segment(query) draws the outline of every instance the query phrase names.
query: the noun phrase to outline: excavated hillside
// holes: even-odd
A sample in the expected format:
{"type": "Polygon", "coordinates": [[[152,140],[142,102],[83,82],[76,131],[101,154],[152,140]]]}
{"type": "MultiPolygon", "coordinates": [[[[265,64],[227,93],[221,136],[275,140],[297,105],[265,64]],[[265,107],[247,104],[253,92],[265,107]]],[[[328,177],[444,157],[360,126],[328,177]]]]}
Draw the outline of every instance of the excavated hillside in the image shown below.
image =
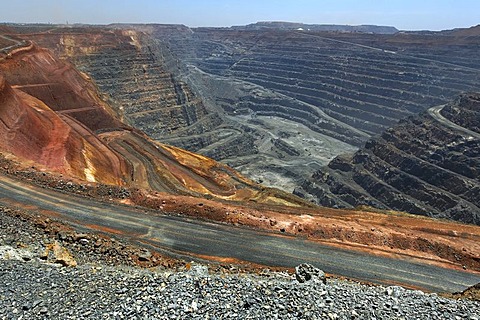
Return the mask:
{"type": "Polygon", "coordinates": [[[268,189],[252,182],[228,167],[208,158],[180,149],[155,142],[143,133],[123,123],[115,111],[103,100],[94,84],[70,63],[60,60],[50,51],[9,36],[15,47],[6,47],[7,53],[0,56],[0,129],[3,138],[0,143],[1,153],[6,153],[27,165],[35,165],[44,170],[57,172],[79,180],[165,192],[177,195],[189,195],[238,201],[253,200],[260,202],[294,205],[309,205],[297,197],[275,190],[268,189]]]}
{"type": "Polygon", "coordinates": [[[296,194],[314,198],[320,205],[339,207],[353,207],[365,205],[383,209],[391,209],[440,218],[446,218],[480,225],[480,93],[463,94],[453,102],[428,109],[419,116],[411,117],[385,132],[380,136],[368,141],[364,148],[349,156],[338,156],[326,167],[316,172],[297,189],[296,194]]]}
{"type": "Polygon", "coordinates": [[[262,30],[266,29],[287,30],[295,30],[322,31],[345,32],[360,32],[365,33],[388,34],[396,34],[399,30],[394,27],[388,26],[366,25],[354,25],[356,26],[348,25],[322,24],[312,24],[296,23],[280,21],[265,21],[251,24],[244,26],[235,26],[231,29],[242,30],[262,30]]]}
{"type": "MultiPolygon", "coordinates": [[[[371,137],[394,125],[397,121],[434,105],[445,103],[461,92],[479,90],[480,60],[477,53],[479,42],[478,37],[437,34],[427,35],[407,33],[383,34],[275,30],[246,30],[201,28],[179,31],[158,26],[153,34],[156,38],[168,43],[170,49],[179,59],[184,77],[206,100],[220,107],[228,119],[242,125],[242,134],[253,138],[255,148],[240,158],[228,152],[232,137],[216,143],[199,145],[199,152],[211,155],[254,177],[282,185],[282,177],[301,177],[314,170],[319,165],[325,164],[335,155],[351,151],[355,147],[359,147],[371,137]]],[[[190,148],[189,137],[180,137],[167,141],[190,148]]],[[[210,133],[205,133],[201,137],[209,137],[210,133]]],[[[241,141],[247,140],[238,133],[241,141]]]]}
{"type": "Polygon", "coordinates": [[[477,53],[479,38],[470,36],[470,32],[369,34],[365,33],[283,30],[276,28],[194,28],[177,25],[114,25],[106,27],[51,27],[16,26],[15,30],[23,39],[32,39],[70,61],[93,78],[102,91],[108,93],[111,102],[128,123],[142,130],[154,139],[210,157],[230,165],[255,180],[290,191],[337,155],[355,151],[371,137],[396,124],[398,120],[420,112],[431,106],[445,103],[461,92],[479,90],[480,60],[477,53]]]}

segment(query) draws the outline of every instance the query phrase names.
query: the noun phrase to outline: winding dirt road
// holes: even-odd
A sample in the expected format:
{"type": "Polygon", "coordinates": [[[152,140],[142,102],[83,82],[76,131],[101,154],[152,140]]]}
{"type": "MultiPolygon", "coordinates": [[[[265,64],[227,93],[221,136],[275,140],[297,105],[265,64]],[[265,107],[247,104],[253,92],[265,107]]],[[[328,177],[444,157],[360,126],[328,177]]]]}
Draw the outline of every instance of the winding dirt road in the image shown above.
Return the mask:
{"type": "Polygon", "coordinates": [[[0,35],[0,37],[6,40],[15,43],[12,45],[1,48],[0,49],[0,50],[7,51],[13,48],[18,47],[24,45],[25,42],[23,41],[18,40],[8,36],[4,35],[0,35]]]}
{"type": "Polygon", "coordinates": [[[125,206],[99,202],[89,199],[43,189],[0,175],[0,204],[33,210],[41,214],[59,218],[80,229],[107,232],[113,235],[125,238],[137,244],[176,256],[192,258],[210,258],[219,260],[230,258],[273,266],[292,267],[304,262],[310,263],[332,274],[383,284],[400,284],[405,286],[440,292],[451,292],[460,291],[480,281],[480,274],[423,264],[406,258],[396,259],[375,256],[351,250],[343,250],[292,236],[286,236],[230,226],[161,215],[157,212],[141,210],[125,206]]]}

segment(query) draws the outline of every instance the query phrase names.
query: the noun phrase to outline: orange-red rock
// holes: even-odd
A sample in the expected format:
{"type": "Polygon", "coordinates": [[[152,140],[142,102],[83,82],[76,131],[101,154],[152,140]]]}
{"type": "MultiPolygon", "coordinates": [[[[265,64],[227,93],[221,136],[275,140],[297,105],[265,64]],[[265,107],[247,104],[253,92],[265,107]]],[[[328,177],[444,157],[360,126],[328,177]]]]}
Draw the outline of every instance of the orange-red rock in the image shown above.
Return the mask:
{"type": "Polygon", "coordinates": [[[0,133],[2,137],[0,141],[0,147],[2,151],[6,151],[24,160],[29,160],[44,166],[51,170],[67,174],[85,180],[116,184],[121,184],[126,166],[113,151],[109,150],[99,139],[92,137],[90,131],[67,116],[61,116],[52,111],[48,106],[38,99],[10,86],[8,82],[0,74],[0,133]]]}
{"type": "Polygon", "coordinates": [[[56,58],[51,51],[33,46],[18,50],[12,54],[10,59],[6,59],[0,63],[0,71],[12,86],[41,100],[54,111],[69,115],[83,124],[93,131],[106,128],[113,128],[122,126],[115,113],[100,97],[97,89],[87,76],[81,73],[71,64],[56,58]]]}

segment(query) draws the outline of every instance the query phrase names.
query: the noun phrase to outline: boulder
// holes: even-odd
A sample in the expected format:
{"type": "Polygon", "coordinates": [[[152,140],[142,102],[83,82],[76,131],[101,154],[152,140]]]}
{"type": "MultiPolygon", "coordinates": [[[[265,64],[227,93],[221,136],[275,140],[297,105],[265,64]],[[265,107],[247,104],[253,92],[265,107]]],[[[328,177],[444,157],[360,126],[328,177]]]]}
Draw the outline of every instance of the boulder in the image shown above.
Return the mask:
{"type": "Polygon", "coordinates": [[[317,281],[321,282],[325,284],[326,282],[326,278],[325,273],[321,270],[309,264],[302,264],[296,267],[295,268],[295,275],[298,282],[302,283],[310,281],[317,281]]]}

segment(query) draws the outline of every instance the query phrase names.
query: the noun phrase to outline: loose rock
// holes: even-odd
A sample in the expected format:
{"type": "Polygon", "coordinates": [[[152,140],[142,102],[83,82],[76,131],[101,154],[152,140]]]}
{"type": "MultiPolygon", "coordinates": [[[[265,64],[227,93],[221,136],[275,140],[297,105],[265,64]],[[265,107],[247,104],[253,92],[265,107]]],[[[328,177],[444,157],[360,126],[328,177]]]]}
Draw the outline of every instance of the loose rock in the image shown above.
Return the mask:
{"type": "Polygon", "coordinates": [[[326,278],[325,273],[321,270],[309,264],[301,264],[295,268],[295,275],[298,282],[303,283],[311,280],[314,281],[319,281],[325,283],[326,283],[326,278]]]}

